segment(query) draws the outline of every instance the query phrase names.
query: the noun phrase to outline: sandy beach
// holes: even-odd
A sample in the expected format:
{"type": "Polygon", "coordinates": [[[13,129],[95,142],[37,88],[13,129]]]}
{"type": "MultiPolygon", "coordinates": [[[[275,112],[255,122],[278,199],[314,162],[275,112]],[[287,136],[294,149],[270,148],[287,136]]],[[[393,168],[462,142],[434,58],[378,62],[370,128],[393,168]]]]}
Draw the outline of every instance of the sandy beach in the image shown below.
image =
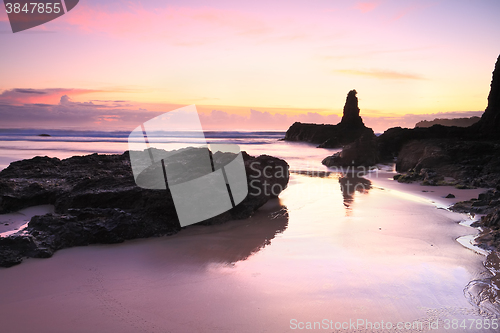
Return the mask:
{"type": "MultiPolygon", "coordinates": [[[[475,195],[482,190],[453,190],[456,199],[443,199],[453,188],[400,184],[390,179],[391,171],[385,171],[372,178],[372,188],[353,193],[347,202],[336,175],[324,178],[292,174],[289,188],[282,193],[281,198],[267,204],[248,220],[230,222],[219,226],[191,226],[173,236],[129,241],[116,245],[79,247],[58,251],[51,259],[29,259],[17,266],[0,270],[0,308],[3,332],[173,332],[190,331],[287,332],[300,322],[321,322],[326,319],[333,323],[355,320],[422,323],[405,332],[425,331],[437,321],[438,332],[444,332],[447,320],[491,319],[494,314],[471,304],[465,294],[469,282],[489,276],[483,265],[485,257],[459,244],[455,238],[476,233],[475,229],[458,224],[469,217],[437,208],[475,195]]],[[[361,327],[348,332],[366,331],[361,327]]]]}
{"type": "Polygon", "coordinates": [[[0,17],[0,333],[188,333],[323,332],[500,333],[500,59],[498,42],[500,1],[179,1],[78,1],[31,2],[3,0],[0,17]]]}

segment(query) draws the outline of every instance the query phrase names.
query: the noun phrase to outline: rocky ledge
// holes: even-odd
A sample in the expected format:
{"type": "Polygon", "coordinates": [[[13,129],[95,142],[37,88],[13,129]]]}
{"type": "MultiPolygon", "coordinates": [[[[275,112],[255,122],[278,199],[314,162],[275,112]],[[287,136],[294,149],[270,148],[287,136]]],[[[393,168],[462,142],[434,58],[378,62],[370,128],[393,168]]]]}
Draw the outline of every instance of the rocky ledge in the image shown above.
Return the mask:
{"type": "Polygon", "coordinates": [[[466,201],[459,202],[449,208],[454,211],[464,213],[479,214],[483,215],[480,219],[471,225],[475,227],[480,227],[480,234],[474,239],[478,246],[489,251],[497,251],[500,255],[500,188],[496,188],[480,194],[476,200],[476,198],[466,201]]]}
{"type": "Polygon", "coordinates": [[[499,55],[493,72],[490,92],[488,96],[488,105],[480,120],[469,127],[447,127],[439,125],[435,125],[429,128],[417,128],[413,129],[393,128],[388,130],[377,138],[379,154],[386,159],[397,157],[396,170],[403,174],[396,176],[399,182],[421,181],[427,185],[455,185],[459,188],[481,187],[496,188],[500,185],[500,57],[499,55]]]}
{"type": "MultiPolygon", "coordinates": [[[[33,216],[26,229],[8,237],[0,238],[0,266],[9,267],[19,263],[26,257],[46,258],[51,256],[56,251],[63,248],[100,243],[117,243],[129,239],[167,235],[176,233],[181,229],[170,191],[145,189],[138,187],[135,182],[130,163],[129,152],[119,155],[97,155],[77,156],[62,160],[57,158],[41,157],[11,163],[9,167],[0,172],[0,214],[16,211],[30,206],[50,204],[55,206],[55,213],[41,216],[33,216]]],[[[248,218],[271,198],[276,197],[288,184],[288,164],[283,160],[265,155],[253,157],[242,151],[247,178],[248,194],[243,201],[228,211],[199,223],[206,225],[222,223],[229,220],[248,218]]],[[[223,161],[227,161],[228,155],[219,152],[212,155],[214,164],[223,161]]],[[[195,152],[202,148],[186,148],[195,152]]],[[[172,163],[180,163],[184,161],[172,161],[172,163]]]]}

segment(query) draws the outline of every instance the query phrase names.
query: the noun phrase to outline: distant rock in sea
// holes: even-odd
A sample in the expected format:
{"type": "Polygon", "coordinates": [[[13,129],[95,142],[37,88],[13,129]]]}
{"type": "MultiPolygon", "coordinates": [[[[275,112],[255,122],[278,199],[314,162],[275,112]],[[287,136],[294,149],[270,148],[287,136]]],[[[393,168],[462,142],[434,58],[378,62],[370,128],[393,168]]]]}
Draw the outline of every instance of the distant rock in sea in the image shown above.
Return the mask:
{"type": "Polygon", "coordinates": [[[442,118],[437,118],[431,121],[424,120],[419,122],[415,125],[415,127],[426,128],[430,127],[437,124],[437,125],[448,126],[464,127],[468,127],[478,122],[481,118],[477,116],[472,116],[474,117],[464,118],[454,118],[450,119],[442,118]]]}
{"type": "Polygon", "coordinates": [[[51,135],[47,134],[40,134],[37,136],[46,137],[51,137],[51,135]]]}
{"type": "Polygon", "coordinates": [[[285,141],[299,141],[317,144],[323,148],[337,148],[352,143],[363,136],[368,137],[375,137],[373,130],[365,126],[360,115],[360,110],[358,106],[357,90],[351,90],[347,96],[345,105],[343,111],[343,116],[341,122],[335,125],[323,124],[316,124],[295,122],[287,131],[284,138],[285,141]]]}

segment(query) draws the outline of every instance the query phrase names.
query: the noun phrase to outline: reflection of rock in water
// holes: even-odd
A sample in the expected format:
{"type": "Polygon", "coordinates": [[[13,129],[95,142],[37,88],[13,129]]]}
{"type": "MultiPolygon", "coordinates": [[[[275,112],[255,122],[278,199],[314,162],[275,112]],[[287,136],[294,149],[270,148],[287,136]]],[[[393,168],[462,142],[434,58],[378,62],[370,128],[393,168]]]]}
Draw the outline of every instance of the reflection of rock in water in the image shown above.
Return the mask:
{"type": "Polygon", "coordinates": [[[339,178],[339,181],[343,197],[345,207],[348,209],[354,200],[354,195],[356,191],[360,193],[367,193],[371,187],[371,181],[367,179],[357,176],[353,176],[349,174],[346,174],[339,178]]]}
{"type": "Polygon", "coordinates": [[[491,273],[488,277],[471,281],[465,288],[464,291],[465,296],[471,304],[478,307],[482,311],[494,316],[500,316],[500,261],[499,254],[494,251],[488,255],[484,264],[485,268],[491,273]]]}
{"type": "Polygon", "coordinates": [[[339,178],[338,178],[343,196],[344,206],[349,209],[351,204],[354,200],[354,195],[356,191],[360,193],[367,193],[371,188],[371,181],[362,177],[365,173],[366,170],[359,170],[355,169],[346,173],[326,171],[308,170],[290,170],[290,173],[298,174],[307,176],[312,177],[324,178],[328,178],[332,175],[339,175],[339,178]]]}
{"type": "Polygon", "coordinates": [[[233,221],[218,225],[213,225],[209,227],[197,225],[189,226],[178,234],[169,238],[166,249],[151,256],[150,260],[156,260],[170,264],[178,262],[184,265],[193,265],[197,268],[201,265],[213,263],[233,264],[247,259],[269,245],[276,236],[285,231],[288,225],[288,212],[286,207],[280,205],[278,199],[272,199],[253,216],[245,221],[233,221]]]}
{"type": "Polygon", "coordinates": [[[290,170],[289,172],[294,174],[298,174],[307,176],[311,177],[326,178],[330,177],[331,174],[336,174],[333,172],[328,171],[312,170],[290,170]]]}

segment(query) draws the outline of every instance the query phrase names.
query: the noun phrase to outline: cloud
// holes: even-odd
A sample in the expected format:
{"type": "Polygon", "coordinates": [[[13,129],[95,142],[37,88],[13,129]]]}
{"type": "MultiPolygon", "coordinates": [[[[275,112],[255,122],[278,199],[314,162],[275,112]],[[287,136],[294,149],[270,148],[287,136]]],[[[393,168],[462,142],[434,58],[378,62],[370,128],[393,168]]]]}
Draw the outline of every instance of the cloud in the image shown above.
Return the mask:
{"type": "Polygon", "coordinates": [[[328,61],[333,60],[360,58],[368,57],[376,55],[392,54],[405,53],[412,53],[416,51],[427,51],[434,50],[440,46],[434,45],[430,45],[426,46],[409,48],[403,48],[399,49],[395,48],[389,49],[374,49],[355,52],[346,53],[345,50],[336,50],[338,53],[334,55],[321,56],[320,59],[328,61]]]}
{"type": "Polygon", "coordinates": [[[154,39],[160,37],[164,40],[173,44],[183,46],[200,45],[220,41],[220,37],[227,38],[231,35],[250,36],[268,34],[272,29],[259,18],[251,13],[228,9],[209,7],[176,7],[172,6],[160,7],[153,10],[145,9],[141,4],[129,2],[122,5],[114,3],[112,7],[105,4],[98,5],[80,4],[78,11],[74,11],[58,24],[60,24],[75,28],[85,33],[100,33],[119,37],[144,39],[149,38],[154,39]]]}
{"type": "Polygon", "coordinates": [[[14,89],[14,92],[18,93],[31,94],[47,94],[47,91],[34,89],[14,89]]]}
{"type": "Polygon", "coordinates": [[[381,79],[404,79],[419,80],[423,80],[424,78],[418,75],[387,70],[355,70],[347,69],[345,70],[335,70],[334,72],[343,74],[347,75],[362,76],[371,77],[381,79]]]}
{"type": "Polygon", "coordinates": [[[200,120],[204,129],[211,130],[220,130],[241,129],[254,130],[258,129],[263,130],[286,130],[292,124],[297,121],[307,123],[322,123],[335,124],[340,121],[340,117],[334,114],[324,115],[314,112],[310,112],[293,115],[289,115],[281,113],[272,113],[265,111],[260,111],[251,109],[247,114],[243,115],[230,113],[218,110],[213,110],[208,113],[200,113],[200,120]]]}
{"type": "Polygon", "coordinates": [[[55,104],[59,102],[61,95],[79,95],[100,92],[102,90],[75,89],[59,88],[42,89],[22,88],[14,88],[16,89],[4,90],[0,95],[0,103],[3,104],[14,105],[37,104],[55,104]]]}
{"type": "MultiPolygon", "coordinates": [[[[166,111],[173,110],[182,106],[173,104],[154,106],[161,111],[150,111],[139,107],[128,101],[118,100],[92,100],[81,102],[73,101],[69,94],[73,92],[80,94],[88,93],[88,90],[76,89],[33,89],[27,88],[7,90],[0,94],[0,128],[76,129],[89,130],[131,130],[148,120],[162,114],[166,111]],[[58,96],[55,102],[48,103],[40,101],[48,97],[54,97],[57,92],[68,92],[58,96]]],[[[199,105],[200,117],[203,129],[208,130],[285,130],[295,122],[326,124],[337,124],[341,119],[339,115],[313,111],[281,108],[277,109],[272,108],[265,110],[247,109],[240,107],[225,107],[225,111],[214,109],[206,105],[199,105]]],[[[425,120],[432,120],[436,118],[459,118],[475,116],[481,116],[484,111],[463,111],[420,114],[385,114],[376,110],[368,111],[372,116],[362,115],[367,110],[360,110],[365,124],[380,133],[389,128],[398,126],[413,128],[418,121],[425,120]]]]}
{"type": "Polygon", "coordinates": [[[396,21],[402,18],[407,15],[418,11],[424,9],[434,6],[435,4],[430,3],[426,4],[418,3],[420,4],[414,4],[407,6],[400,10],[392,17],[392,21],[396,21]]]}
{"type": "Polygon", "coordinates": [[[6,12],[7,11],[1,10],[0,11],[0,22],[8,22],[8,16],[6,12]]]}
{"type": "Polygon", "coordinates": [[[160,38],[162,44],[166,44],[183,47],[198,47],[213,44],[217,45],[230,43],[234,48],[234,42],[274,45],[278,43],[299,43],[305,40],[316,40],[320,39],[319,35],[328,29],[320,28],[325,24],[330,26],[330,22],[322,23],[316,20],[312,23],[303,18],[297,19],[296,14],[287,7],[278,15],[274,15],[261,11],[245,10],[234,7],[230,8],[224,8],[202,4],[190,6],[177,3],[157,5],[154,9],[137,2],[125,1],[111,5],[103,1],[99,4],[86,4],[80,2],[77,10],[52,23],[50,27],[57,27],[59,31],[66,30],[76,33],[104,35],[128,40],[153,41],[157,42],[160,38]]]}
{"type": "Polygon", "coordinates": [[[375,132],[381,133],[387,129],[393,127],[414,128],[415,124],[423,120],[433,120],[437,118],[444,118],[448,119],[455,118],[466,118],[476,116],[480,117],[483,113],[483,111],[453,111],[451,112],[445,112],[422,114],[411,114],[387,116],[371,117],[363,117],[363,120],[366,126],[373,128],[375,132]]]}
{"type": "Polygon", "coordinates": [[[362,3],[357,3],[354,7],[354,9],[356,9],[364,13],[374,10],[379,4],[379,2],[360,2],[362,3]]]}
{"type": "Polygon", "coordinates": [[[142,109],[133,109],[111,108],[105,105],[100,105],[90,102],[73,102],[66,94],[60,97],[60,102],[56,104],[45,104],[41,103],[17,105],[11,104],[0,105],[0,113],[2,121],[0,125],[3,128],[15,128],[78,129],[91,130],[95,129],[104,130],[134,129],[138,125],[164,112],[152,112],[142,109]]]}

